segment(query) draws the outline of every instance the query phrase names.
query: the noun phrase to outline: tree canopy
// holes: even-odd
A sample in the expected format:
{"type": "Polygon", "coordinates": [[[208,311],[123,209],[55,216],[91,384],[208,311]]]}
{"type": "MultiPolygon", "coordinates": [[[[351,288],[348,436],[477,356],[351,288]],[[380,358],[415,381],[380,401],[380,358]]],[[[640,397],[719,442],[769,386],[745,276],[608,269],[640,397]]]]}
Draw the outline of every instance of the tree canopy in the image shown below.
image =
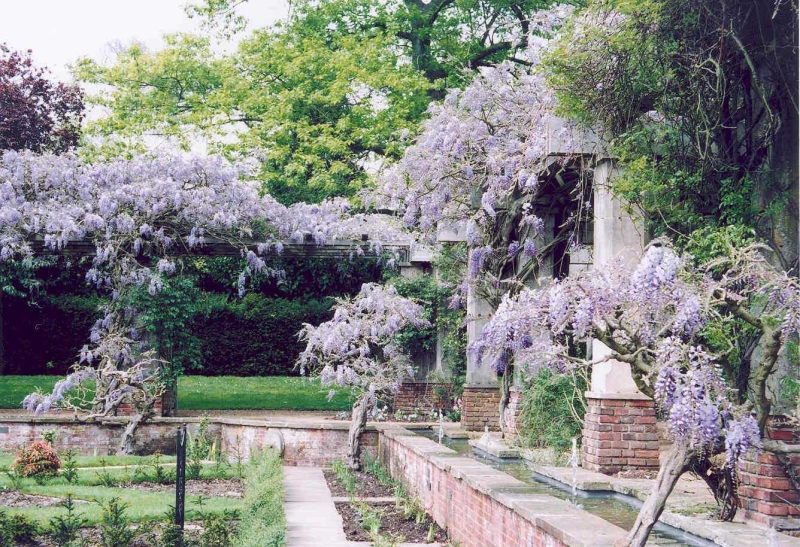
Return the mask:
{"type": "Polygon", "coordinates": [[[48,70],[34,66],[31,52],[14,51],[0,43],[0,150],[30,150],[36,152],[63,152],[72,148],[77,144],[81,133],[81,123],[84,113],[83,94],[77,86],[52,81],[47,78],[48,70]]]}

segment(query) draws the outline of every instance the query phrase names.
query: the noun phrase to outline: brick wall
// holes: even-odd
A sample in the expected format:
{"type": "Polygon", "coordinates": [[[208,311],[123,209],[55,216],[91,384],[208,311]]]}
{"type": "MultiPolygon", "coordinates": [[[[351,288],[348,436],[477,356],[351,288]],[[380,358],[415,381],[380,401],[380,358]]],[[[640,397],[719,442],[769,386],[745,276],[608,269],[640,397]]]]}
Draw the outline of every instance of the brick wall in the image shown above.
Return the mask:
{"type": "MultiPolygon", "coordinates": [[[[54,445],[59,450],[74,449],[85,455],[107,455],[116,453],[119,449],[127,419],[113,419],[95,423],[77,423],[69,418],[52,417],[52,418],[31,420],[0,418],[0,450],[13,452],[34,441],[42,438],[42,434],[47,431],[56,431],[54,445]]],[[[177,427],[185,421],[179,420],[155,420],[139,426],[137,430],[135,452],[143,454],[151,454],[156,451],[164,453],[174,453],[177,427]]],[[[197,424],[189,424],[191,432],[196,430],[197,424]]]]}
{"type": "Polygon", "coordinates": [[[655,411],[653,401],[643,396],[616,395],[610,394],[598,395],[587,392],[587,408],[584,422],[582,447],[583,455],[582,466],[586,469],[603,473],[614,473],[624,470],[643,470],[659,468],[659,450],[655,411]]]}
{"type": "MultiPolygon", "coordinates": [[[[234,460],[237,450],[244,461],[248,460],[252,449],[263,448],[269,444],[267,440],[270,430],[280,431],[284,441],[284,461],[285,465],[316,466],[327,465],[347,454],[348,424],[332,422],[328,423],[290,426],[285,422],[254,422],[243,420],[212,419],[211,433],[222,439],[222,449],[234,460]]],[[[74,449],[85,455],[107,455],[116,453],[119,448],[126,420],[121,418],[97,423],[75,423],[71,418],[53,417],[45,419],[27,420],[16,418],[0,418],[0,450],[14,452],[40,438],[45,431],[56,431],[55,447],[59,450],[74,449]]],[[[190,433],[196,433],[199,419],[166,419],[153,420],[137,428],[135,452],[148,455],[156,451],[168,454],[174,453],[177,427],[183,423],[188,423],[190,433]]],[[[362,449],[374,457],[377,453],[378,433],[370,427],[362,437],[362,449]]]]}
{"type": "Polygon", "coordinates": [[[519,420],[521,412],[522,393],[519,389],[512,387],[509,394],[509,402],[504,413],[504,419],[506,427],[506,434],[514,437],[519,435],[519,420]]]}
{"type": "Polygon", "coordinates": [[[790,479],[789,474],[793,475],[795,479],[800,478],[800,430],[780,419],[772,419],[768,425],[767,430],[768,441],[765,441],[765,448],[784,448],[781,452],[766,450],[759,456],[749,453],[739,471],[740,482],[739,493],[746,518],[772,526],[778,529],[800,530],[800,494],[790,479]]]}
{"type": "Polygon", "coordinates": [[[547,495],[531,493],[531,488],[518,480],[469,458],[463,457],[431,440],[417,436],[398,428],[384,427],[379,446],[380,457],[392,476],[403,483],[410,493],[417,498],[436,523],[447,531],[451,540],[464,547],[563,547],[567,545],[589,547],[607,547],[626,535],[623,530],[595,516],[578,509],[567,502],[547,495]]]}
{"type": "Polygon", "coordinates": [[[448,384],[428,382],[404,382],[401,386],[400,390],[394,395],[392,406],[392,410],[412,411],[416,409],[428,409],[432,408],[437,409],[448,410],[452,408],[453,403],[447,395],[442,399],[437,395],[437,391],[441,392],[450,393],[452,389],[452,385],[448,384]]]}
{"type": "MultiPolygon", "coordinates": [[[[285,465],[322,467],[346,456],[347,452],[349,424],[332,422],[328,424],[308,426],[296,425],[287,428],[286,424],[273,423],[271,428],[262,423],[248,424],[238,420],[221,420],[222,449],[230,456],[240,452],[245,460],[249,459],[251,450],[263,448],[268,445],[268,437],[270,430],[277,430],[281,434],[284,444],[283,460],[285,465]]],[[[364,433],[361,440],[362,452],[376,457],[378,441],[378,432],[370,427],[364,433]]]]}
{"type": "Polygon", "coordinates": [[[461,423],[463,428],[468,431],[483,431],[488,426],[489,430],[494,431],[499,430],[499,407],[500,395],[498,387],[474,387],[466,386],[462,395],[463,407],[461,419],[461,423]]]}

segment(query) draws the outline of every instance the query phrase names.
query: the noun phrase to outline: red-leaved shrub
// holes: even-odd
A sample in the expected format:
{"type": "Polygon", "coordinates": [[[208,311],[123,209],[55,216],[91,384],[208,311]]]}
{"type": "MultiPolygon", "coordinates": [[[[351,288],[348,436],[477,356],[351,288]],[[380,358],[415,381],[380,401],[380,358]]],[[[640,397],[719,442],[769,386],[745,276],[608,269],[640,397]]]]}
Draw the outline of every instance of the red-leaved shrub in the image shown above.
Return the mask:
{"type": "Polygon", "coordinates": [[[18,453],[13,465],[14,470],[20,475],[24,477],[43,478],[56,477],[60,468],[61,462],[56,451],[50,443],[44,440],[38,440],[18,453]]]}

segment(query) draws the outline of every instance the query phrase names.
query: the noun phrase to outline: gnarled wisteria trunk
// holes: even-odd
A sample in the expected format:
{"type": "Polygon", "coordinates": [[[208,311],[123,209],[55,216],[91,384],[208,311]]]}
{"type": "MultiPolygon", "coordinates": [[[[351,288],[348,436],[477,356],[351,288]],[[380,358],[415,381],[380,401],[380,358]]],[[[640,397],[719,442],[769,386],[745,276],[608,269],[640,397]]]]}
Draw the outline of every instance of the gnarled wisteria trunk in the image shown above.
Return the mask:
{"type": "Polygon", "coordinates": [[[616,547],[643,547],[665,507],[666,502],[681,475],[690,469],[693,453],[688,444],[676,441],[666,456],[652,490],[645,501],[632,528],[624,540],[618,543],[616,547]]]}
{"type": "Polygon", "coordinates": [[[366,428],[369,405],[369,397],[363,396],[358,399],[353,408],[350,429],[349,428],[347,463],[350,468],[354,470],[359,470],[361,466],[360,454],[361,444],[361,437],[366,428]]]}

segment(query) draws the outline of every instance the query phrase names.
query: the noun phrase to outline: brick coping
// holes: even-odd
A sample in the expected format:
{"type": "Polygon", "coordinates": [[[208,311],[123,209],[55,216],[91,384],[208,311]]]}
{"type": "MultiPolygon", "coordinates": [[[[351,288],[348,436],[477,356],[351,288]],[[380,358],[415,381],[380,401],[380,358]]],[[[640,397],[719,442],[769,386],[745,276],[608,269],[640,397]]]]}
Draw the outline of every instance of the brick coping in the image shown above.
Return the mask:
{"type": "MultiPolygon", "coordinates": [[[[765,534],[767,527],[751,521],[741,522],[723,522],[683,515],[665,509],[659,519],[663,523],[726,547],[763,547],[765,534]]],[[[576,487],[582,491],[614,492],[639,499],[643,501],[651,491],[654,481],[645,479],[623,479],[579,468],[576,472],[576,487]]],[[[563,468],[533,464],[532,471],[571,487],[573,469],[563,468]]],[[[800,547],[800,539],[783,534],[781,534],[781,547],[800,547]]]]}

